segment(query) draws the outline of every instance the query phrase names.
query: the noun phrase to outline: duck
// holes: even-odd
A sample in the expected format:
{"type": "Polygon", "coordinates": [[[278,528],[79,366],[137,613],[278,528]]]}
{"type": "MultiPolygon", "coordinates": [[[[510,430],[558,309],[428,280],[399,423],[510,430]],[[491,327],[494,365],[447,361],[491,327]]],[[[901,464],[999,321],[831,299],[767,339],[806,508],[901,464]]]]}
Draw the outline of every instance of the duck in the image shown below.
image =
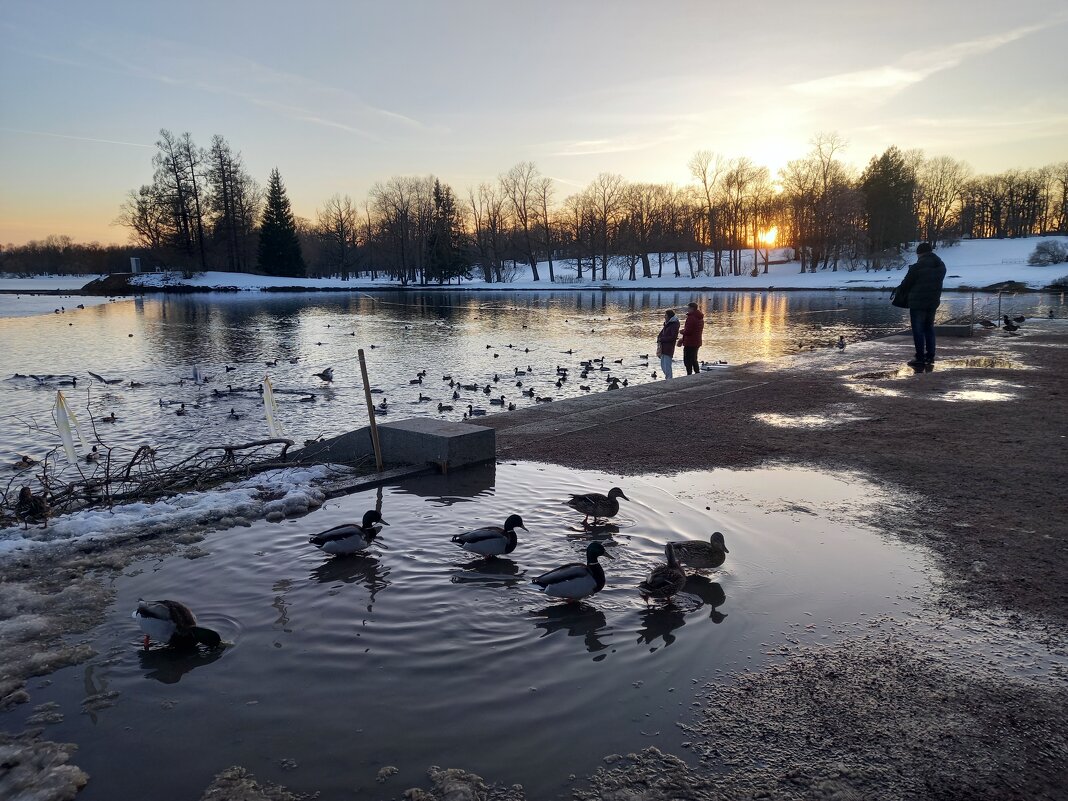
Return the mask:
{"type": "Polygon", "coordinates": [[[517,528],[527,530],[520,515],[512,514],[506,520],[503,527],[485,527],[454,536],[450,540],[465,550],[488,558],[510,553],[514,551],[517,545],[517,536],[515,532],[517,528]]]}
{"type": "Polygon", "coordinates": [[[991,329],[996,328],[996,324],[992,321],[988,319],[982,318],[977,321],[984,329],[991,329]]]}
{"type": "Polygon", "coordinates": [[[180,602],[172,600],[160,600],[149,602],[139,598],[137,607],[131,616],[137,620],[144,635],[144,648],[148,650],[151,639],[173,646],[189,646],[200,644],[216,649],[222,641],[219,634],[213,630],[198,626],[196,618],[190,609],[180,602]]]}
{"type": "Polygon", "coordinates": [[[418,402],[425,402],[433,400],[430,396],[424,395],[420,392],[418,396],[418,402]]]}
{"type": "Polygon", "coordinates": [[[330,383],[333,381],[333,367],[328,367],[318,373],[312,375],[315,377],[317,377],[325,382],[330,383]]]}
{"type": "Polygon", "coordinates": [[[309,538],[309,542],[325,553],[334,554],[349,554],[365,551],[380,533],[383,526],[389,525],[377,510],[369,510],[364,514],[361,525],[350,523],[333,527],[309,538]]]}
{"type": "Polygon", "coordinates": [[[228,418],[236,421],[241,419],[241,415],[239,415],[233,407],[232,407],[229,413],[228,418]]]}
{"type": "Polygon", "coordinates": [[[565,599],[570,602],[576,601],[592,596],[604,588],[606,581],[604,570],[598,561],[599,557],[613,558],[599,542],[591,542],[586,548],[586,563],[570,563],[554,569],[533,579],[532,583],[548,596],[565,599]]]}
{"type": "Polygon", "coordinates": [[[103,423],[115,423],[118,419],[114,412],[113,412],[108,415],[103,417],[99,420],[103,423]]]}
{"type": "Polygon", "coordinates": [[[180,408],[174,413],[178,416],[184,416],[187,412],[184,403],[181,403],[180,408]]]}
{"type": "Polygon", "coordinates": [[[94,463],[99,461],[100,455],[99,451],[98,446],[94,445],[89,453],[86,454],[84,458],[87,463],[94,463]]]}
{"type": "Polygon", "coordinates": [[[491,398],[489,402],[492,405],[504,406],[506,402],[506,399],[504,395],[501,395],[499,399],[497,398],[491,398]]]}
{"type": "Polygon", "coordinates": [[[1018,330],[1020,326],[1017,325],[1012,322],[1006,313],[1003,317],[1003,329],[1009,332],[1014,332],[1018,330]]]}
{"type": "Polygon", "coordinates": [[[473,407],[471,404],[468,404],[468,412],[469,416],[483,416],[487,413],[485,409],[473,407]]]}
{"type": "Polygon", "coordinates": [[[606,518],[615,516],[619,510],[618,497],[630,501],[620,488],[612,487],[607,496],[599,493],[572,494],[566,504],[577,511],[581,512],[586,516],[584,523],[588,522],[589,517],[593,516],[595,524],[599,518],[606,518]]]}
{"type": "Polygon", "coordinates": [[[708,542],[698,540],[694,541],[678,541],[669,543],[673,548],[678,559],[682,563],[696,569],[717,568],[723,564],[726,554],[730,552],[725,545],[723,534],[717,531],[712,534],[708,542]]]}
{"type": "Polygon", "coordinates": [[[438,409],[439,413],[449,411],[453,411],[454,407],[450,405],[443,404],[439,402],[438,405],[438,409]]]}
{"type": "Polygon", "coordinates": [[[638,588],[641,596],[648,604],[650,598],[669,600],[676,594],[683,589],[686,581],[686,573],[678,563],[673,543],[668,543],[665,548],[667,563],[654,566],[647,579],[640,583],[638,588]]]}
{"type": "Polygon", "coordinates": [[[836,344],[835,347],[840,350],[844,350],[847,344],[845,340],[844,335],[840,335],[836,344]]]}
{"type": "Polygon", "coordinates": [[[27,469],[39,463],[37,462],[39,461],[25,455],[19,455],[19,459],[12,465],[12,469],[17,470],[22,470],[27,469]]]}
{"type": "Polygon", "coordinates": [[[27,529],[30,523],[43,522],[46,528],[50,510],[48,503],[43,495],[34,495],[29,486],[23,486],[20,490],[15,506],[15,514],[16,520],[21,521],[27,529]]]}

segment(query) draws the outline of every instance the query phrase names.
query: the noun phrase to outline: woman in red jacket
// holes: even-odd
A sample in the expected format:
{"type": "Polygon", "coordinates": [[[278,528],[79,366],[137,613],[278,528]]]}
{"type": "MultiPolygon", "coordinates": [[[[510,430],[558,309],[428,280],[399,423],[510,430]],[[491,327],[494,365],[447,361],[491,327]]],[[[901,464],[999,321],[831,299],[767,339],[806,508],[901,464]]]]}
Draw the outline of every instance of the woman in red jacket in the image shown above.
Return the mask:
{"type": "Polygon", "coordinates": [[[699,372],[698,350],[702,343],[702,335],[704,324],[704,315],[699,309],[697,303],[692,302],[688,304],[688,310],[679,342],[683,347],[684,364],[688,375],[699,372]]]}

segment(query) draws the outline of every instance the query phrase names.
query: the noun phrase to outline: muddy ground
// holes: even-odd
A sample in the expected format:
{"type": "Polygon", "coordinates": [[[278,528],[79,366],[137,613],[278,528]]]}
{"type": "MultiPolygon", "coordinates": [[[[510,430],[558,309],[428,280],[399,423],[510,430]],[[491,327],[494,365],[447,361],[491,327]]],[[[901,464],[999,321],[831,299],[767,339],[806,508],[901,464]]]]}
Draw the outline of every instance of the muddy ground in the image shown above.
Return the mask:
{"type": "MultiPolygon", "coordinates": [[[[918,376],[900,369],[911,348],[903,337],[727,371],[761,387],[707,401],[689,402],[558,436],[527,436],[508,432],[523,423],[519,414],[488,417],[509,457],[639,473],[791,463],[818,469],[856,471],[906,491],[899,504],[885,508],[879,528],[932,550],[947,579],[935,603],[917,619],[877,621],[846,632],[837,646],[784,648],[775,666],[697,691],[703,714],[688,730],[687,755],[665,754],[653,749],[626,755],[607,755],[602,770],[574,783],[576,799],[880,798],[981,799],[1068,798],[1068,649],[1068,577],[1064,490],[1068,326],[1028,324],[1019,337],[1001,333],[941,342],[940,365],[918,376]]],[[[99,621],[110,598],[109,579],[127,563],[182,543],[137,541],[103,552],[55,554],[46,568],[28,561],[0,567],[0,635],[6,644],[0,657],[0,705],[29,701],[25,679],[89,657],[77,637],[99,621]]],[[[71,799],[85,780],[71,748],[50,743],[33,731],[0,739],[0,796],[6,798],[71,799]]],[[[495,786],[461,770],[432,768],[419,788],[404,789],[395,779],[383,784],[382,798],[520,800],[522,789],[495,786]]],[[[203,798],[294,799],[283,787],[264,786],[237,767],[219,775],[203,798]]],[[[685,382],[717,380],[706,376],[664,385],[663,398],[685,382]]]]}

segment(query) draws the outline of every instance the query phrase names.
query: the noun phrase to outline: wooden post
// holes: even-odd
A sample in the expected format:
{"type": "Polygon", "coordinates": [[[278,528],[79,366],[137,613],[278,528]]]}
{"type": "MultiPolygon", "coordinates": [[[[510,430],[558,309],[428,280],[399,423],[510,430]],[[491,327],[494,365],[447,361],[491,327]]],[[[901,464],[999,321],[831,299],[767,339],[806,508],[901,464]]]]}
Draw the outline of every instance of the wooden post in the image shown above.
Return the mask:
{"type": "Polygon", "coordinates": [[[369,416],[369,424],[373,448],[375,456],[377,471],[382,472],[384,468],[379,437],[365,360],[364,350],[358,348],[358,355],[363,383],[366,404],[369,416]]]}

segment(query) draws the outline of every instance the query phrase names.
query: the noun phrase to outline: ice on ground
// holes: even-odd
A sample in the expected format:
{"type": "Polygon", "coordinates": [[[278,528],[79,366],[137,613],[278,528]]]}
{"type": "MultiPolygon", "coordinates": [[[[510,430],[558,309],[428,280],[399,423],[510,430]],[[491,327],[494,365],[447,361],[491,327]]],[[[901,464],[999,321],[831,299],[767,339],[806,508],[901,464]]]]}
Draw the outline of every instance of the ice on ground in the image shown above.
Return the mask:
{"type": "Polygon", "coordinates": [[[17,527],[0,528],[0,559],[50,546],[95,544],[132,537],[150,537],[177,530],[203,531],[207,529],[228,528],[265,517],[271,521],[304,514],[319,507],[326,497],[316,485],[335,478],[347,469],[326,464],[268,471],[242,481],[223,485],[213,490],[184,493],[156,501],[125,504],[110,509],[92,509],[61,516],[50,521],[47,528],[34,527],[27,530],[17,527]]]}

